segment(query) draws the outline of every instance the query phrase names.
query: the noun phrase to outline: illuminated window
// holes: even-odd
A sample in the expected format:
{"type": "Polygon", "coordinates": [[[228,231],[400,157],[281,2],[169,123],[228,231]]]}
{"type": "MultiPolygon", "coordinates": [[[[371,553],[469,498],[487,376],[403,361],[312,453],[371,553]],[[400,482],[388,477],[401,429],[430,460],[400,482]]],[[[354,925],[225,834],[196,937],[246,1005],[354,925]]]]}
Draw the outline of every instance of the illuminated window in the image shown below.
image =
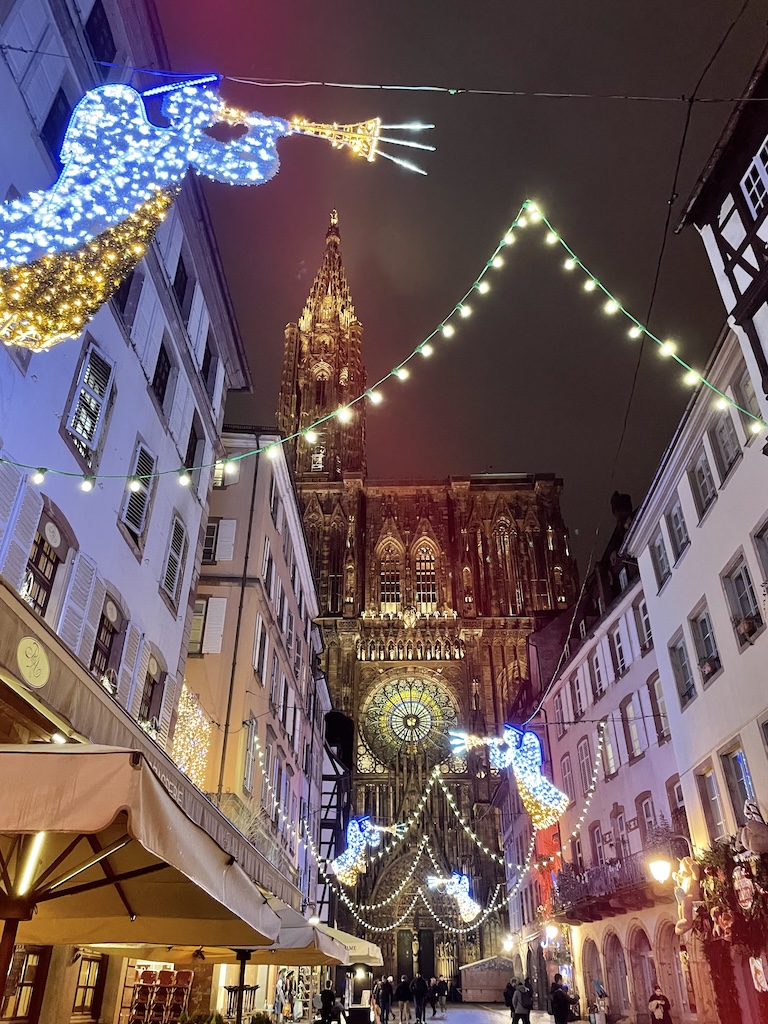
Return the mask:
{"type": "Polygon", "coordinates": [[[657,675],[648,684],[649,693],[657,734],[659,744],[670,737],[670,728],[667,714],[666,705],[661,678],[657,675]]]}
{"type": "Polygon", "coordinates": [[[617,770],[617,764],[614,747],[612,729],[610,724],[607,719],[603,719],[604,732],[603,751],[603,764],[605,776],[609,777],[615,774],[617,770]]]}
{"type": "Polygon", "coordinates": [[[78,976],[72,1010],[73,1016],[97,1019],[99,1015],[101,990],[101,957],[92,955],[83,954],[80,959],[78,976]]]}
{"type": "Polygon", "coordinates": [[[754,801],[755,795],[751,775],[743,749],[738,745],[721,755],[721,760],[736,821],[742,827],[745,823],[744,806],[746,801],[754,801]]]}
{"type": "Polygon", "coordinates": [[[16,977],[15,990],[9,984],[3,1007],[2,1018],[14,1021],[25,1021],[30,1019],[30,1010],[43,948],[34,946],[16,945],[13,951],[13,958],[8,977],[16,977]]]}
{"type": "Polygon", "coordinates": [[[634,608],[637,626],[642,650],[644,653],[653,646],[653,638],[650,617],[648,611],[646,599],[641,599],[634,608]]]}
{"type": "Polygon", "coordinates": [[[638,717],[638,710],[635,703],[634,694],[624,700],[621,705],[622,719],[626,743],[629,754],[632,759],[639,757],[643,749],[638,717]]]}
{"type": "Polygon", "coordinates": [[[311,472],[320,472],[324,471],[326,453],[326,449],[324,445],[318,445],[314,447],[311,456],[311,472]]]}
{"type": "Polygon", "coordinates": [[[716,778],[712,769],[708,768],[696,776],[697,784],[710,840],[713,842],[725,838],[727,834],[716,778]]]}
{"type": "Polygon", "coordinates": [[[583,794],[587,795],[591,786],[592,778],[592,762],[588,738],[583,738],[579,743],[577,749],[579,765],[579,771],[583,794]]]}
{"type": "Polygon", "coordinates": [[[382,614],[395,614],[399,611],[401,599],[400,580],[400,557],[399,553],[393,544],[388,544],[383,550],[380,561],[380,605],[382,614]]]}
{"type": "Polygon", "coordinates": [[[202,643],[204,631],[208,599],[206,598],[200,598],[195,600],[190,630],[188,652],[191,655],[199,655],[202,651],[202,643]]]}
{"type": "Polygon", "coordinates": [[[35,535],[20,593],[23,600],[40,616],[44,618],[50,598],[57,569],[61,561],[55,550],[38,530],[35,535]]]}
{"type": "Polygon", "coordinates": [[[563,791],[568,796],[570,804],[574,802],[575,798],[571,760],[570,754],[565,754],[561,760],[561,774],[563,791]]]}
{"type": "Polygon", "coordinates": [[[415,582],[416,586],[415,597],[417,609],[424,615],[437,610],[437,589],[434,551],[429,545],[423,544],[418,548],[415,565],[415,582]]]}
{"type": "Polygon", "coordinates": [[[95,345],[89,344],[82,363],[75,390],[74,399],[67,418],[67,430],[74,446],[87,464],[92,469],[96,459],[96,454],[106,420],[113,390],[114,365],[99,352],[95,345]]]}
{"type": "Polygon", "coordinates": [[[766,139],[751,163],[747,172],[741,180],[741,189],[752,215],[756,218],[768,200],[768,139],[766,139]]]}

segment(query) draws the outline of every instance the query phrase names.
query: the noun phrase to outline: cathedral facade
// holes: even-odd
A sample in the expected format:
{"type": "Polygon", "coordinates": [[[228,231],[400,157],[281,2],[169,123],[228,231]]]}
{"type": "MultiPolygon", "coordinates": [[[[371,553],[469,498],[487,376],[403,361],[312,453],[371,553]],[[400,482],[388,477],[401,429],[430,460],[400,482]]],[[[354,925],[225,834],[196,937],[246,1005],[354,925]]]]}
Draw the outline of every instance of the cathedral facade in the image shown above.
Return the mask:
{"type": "MultiPolygon", "coordinates": [[[[576,574],[560,509],[561,481],[552,475],[498,474],[431,480],[377,481],[367,476],[364,399],[338,414],[353,398],[368,392],[362,353],[362,326],[356,316],[342,262],[336,213],[327,232],[324,258],[299,321],[287,326],[277,425],[285,435],[301,434],[289,445],[312,565],[318,585],[328,681],[335,710],[346,718],[351,748],[351,815],[370,815],[373,824],[388,826],[419,814],[407,837],[373,864],[348,893],[356,905],[386,902],[384,907],[359,916],[381,926],[403,919],[395,930],[372,936],[383,948],[388,973],[456,976],[461,965],[499,952],[506,913],[490,914],[476,931],[464,931],[455,900],[436,890],[425,894],[436,918],[419,898],[403,918],[427,875],[467,874],[473,898],[484,908],[504,878],[503,864],[486,853],[501,854],[493,796],[499,780],[482,754],[451,755],[450,729],[499,736],[526,673],[526,638],[539,622],[574,603],[576,574]],[[421,799],[437,765],[440,778],[421,799]]],[[[339,904],[341,926],[355,927],[354,917],[339,904]]]]}

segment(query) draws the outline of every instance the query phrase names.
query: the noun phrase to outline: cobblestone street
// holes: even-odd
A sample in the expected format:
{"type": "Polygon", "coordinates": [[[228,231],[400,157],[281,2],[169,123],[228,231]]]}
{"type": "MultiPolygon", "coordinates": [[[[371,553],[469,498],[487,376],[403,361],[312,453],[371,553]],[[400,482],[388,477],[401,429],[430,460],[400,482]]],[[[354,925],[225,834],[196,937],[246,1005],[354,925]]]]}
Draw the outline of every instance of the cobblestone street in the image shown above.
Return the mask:
{"type": "MultiPolygon", "coordinates": [[[[445,1019],[439,1014],[434,1018],[435,1024],[444,1019],[450,1024],[509,1024],[511,1018],[509,1009],[501,1004],[455,1003],[449,1005],[445,1019]]],[[[543,1011],[533,1010],[530,1015],[530,1024],[550,1024],[553,1018],[547,1013],[543,1011]]],[[[428,1010],[426,1024],[432,1022],[431,1014],[428,1010]]]]}

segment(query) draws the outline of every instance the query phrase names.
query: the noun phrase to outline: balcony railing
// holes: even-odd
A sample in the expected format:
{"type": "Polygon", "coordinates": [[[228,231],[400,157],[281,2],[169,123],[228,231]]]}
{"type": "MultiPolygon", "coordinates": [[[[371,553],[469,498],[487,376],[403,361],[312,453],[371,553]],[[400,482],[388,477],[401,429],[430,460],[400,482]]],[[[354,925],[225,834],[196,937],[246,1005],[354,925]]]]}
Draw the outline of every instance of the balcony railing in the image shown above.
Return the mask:
{"type": "Polygon", "coordinates": [[[659,901],[659,893],[652,888],[648,868],[648,854],[645,850],[605,864],[587,868],[579,872],[567,864],[557,877],[556,893],[553,899],[553,912],[575,922],[600,919],[651,906],[659,901]]]}

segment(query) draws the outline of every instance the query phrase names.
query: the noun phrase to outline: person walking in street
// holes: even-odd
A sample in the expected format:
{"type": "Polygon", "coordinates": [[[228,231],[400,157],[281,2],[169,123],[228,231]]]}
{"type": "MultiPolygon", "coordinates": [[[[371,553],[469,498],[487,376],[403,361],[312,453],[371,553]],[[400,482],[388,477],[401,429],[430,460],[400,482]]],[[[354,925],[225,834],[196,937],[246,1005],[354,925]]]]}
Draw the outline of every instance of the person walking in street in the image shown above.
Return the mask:
{"type": "Polygon", "coordinates": [[[437,977],[431,977],[429,985],[429,991],[428,1000],[432,1010],[432,1017],[436,1017],[438,996],[437,993],[437,977]]]}
{"type": "Polygon", "coordinates": [[[516,991],[516,979],[512,978],[508,982],[504,990],[503,995],[505,1005],[509,1008],[511,1017],[514,1015],[513,1003],[514,995],[516,991]]]}
{"type": "Polygon", "coordinates": [[[399,1020],[400,1024],[409,1024],[410,1015],[411,991],[406,975],[402,975],[400,982],[394,992],[394,999],[399,1008],[399,1020]]]}
{"type": "Polygon", "coordinates": [[[663,993],[661,987],[657,984],[654,989],[648,1003],[652,1024],[659,1022],[662,1024],[673,1024],[670,1012],[671,1005],[669,1000],[663,993]]]}
{"type": "Polygon", "coordinates": [[[417,972],[411,984],[411,989],[414,999],[417,1024],[425,1021],[426,1015],[426,1006],[429,993],[429,986],[425,979],[417,972]]]}
{"type": "Polygon", "coordinates": [[[551,1006],[550,1011],[554,1018],[554,1024],[568,1024],[570,1014],[572,1005],[578,1002],[578,997],[570,995],[566,987],[562,983],[562,976],[556,973],[550,992],[550,1000],[551,1006]]]}
{"type": "Polygon", "coordinates": [[[512,1024],[529,1024],[530,1020],[530,1013],[533,1007],[533,994],[530,985],[530,979],[525,979],[525,981],[520,981],[516,987],[513,995],[512,1004],[512,1024]]]}
{"type": "Polygon", "coordinates": [[[388,1024],[391,1012],[394,992],[393,993],[392,977],[383,977],[380,985],[379,1002],[382,1024],[388,1024]]]}
{"type": "Polygon", "coordinates": [[[335,993],[332,986],[332,982],[328,980],[325,987],[320,993],[321,1007],[321,1016],[322,1024],[331,1024],[333,1017],[334,1007],[336,999],[335,993]]]}
{"type": "Polygon", "coordinates": [[[448,986],[444,976],[440,975],[438,980],[437,989],[438,1003],[442,1016],[446,1016],[446,1003],[448,991],[448,986]]]}

